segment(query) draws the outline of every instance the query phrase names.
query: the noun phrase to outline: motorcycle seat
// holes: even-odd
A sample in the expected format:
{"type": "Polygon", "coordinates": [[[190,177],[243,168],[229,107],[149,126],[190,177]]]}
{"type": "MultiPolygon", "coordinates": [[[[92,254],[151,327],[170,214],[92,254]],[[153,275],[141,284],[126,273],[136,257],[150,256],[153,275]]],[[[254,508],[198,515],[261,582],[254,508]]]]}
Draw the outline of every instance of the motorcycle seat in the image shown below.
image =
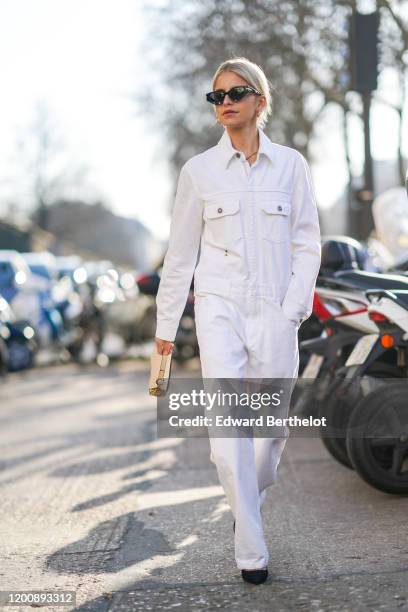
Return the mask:
{"type": "Polygon", "coordinates": [[[341,287],[355,289],[363,291],[367,289],[408,290],[408,276],[393,274],[388,274],[364,271],[360,270],[347,270],[345,271],[337,271],[328,280],[341,287]]]}
{"type": "Polygon", "coordinates": [[[398,291],[395,290],[391,292],[393,293],[397,299],[397,301],[401,303],[402,305],[408,309],[408,291],[398,291]]]}

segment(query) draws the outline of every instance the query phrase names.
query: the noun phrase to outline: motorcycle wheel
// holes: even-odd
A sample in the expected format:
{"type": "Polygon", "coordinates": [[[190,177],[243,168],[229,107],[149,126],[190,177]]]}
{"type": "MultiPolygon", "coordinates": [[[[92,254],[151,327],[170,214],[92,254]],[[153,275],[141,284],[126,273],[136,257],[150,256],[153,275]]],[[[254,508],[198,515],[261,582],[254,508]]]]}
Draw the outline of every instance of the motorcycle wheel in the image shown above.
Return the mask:
{"type": "Polygon", "coordinates": [[[375,390],[362,398],[353,411],[349,421],[346,441],[348,453],[354,468],[364,481],[379,490],[391,494],[408,495],[408,386],[406,382],[397,382],[390,386],[375,390]]]}
{"type": "MultiPolygon", "coordinates": [[[[361,392],[349,393],[351,392],[343,387],[344,378],[349,368],[344,367],[337,369],[335,378],[328,389],[326,402],[321,403],[319,417],[325,417],[327,425],[320,427],[320,434],[323,444],[332,457],[344,466],[350,469],[354,469],[353,464],[349,457],[346,442],[347,431],[349,420],[356,404],[361,398],[361,392]]],[[[392,366],[382,363],[376,362],[371,365],[365,374],[377,378],[399,378],[403,376],[402,371],[401,373],[392,366]]]]}

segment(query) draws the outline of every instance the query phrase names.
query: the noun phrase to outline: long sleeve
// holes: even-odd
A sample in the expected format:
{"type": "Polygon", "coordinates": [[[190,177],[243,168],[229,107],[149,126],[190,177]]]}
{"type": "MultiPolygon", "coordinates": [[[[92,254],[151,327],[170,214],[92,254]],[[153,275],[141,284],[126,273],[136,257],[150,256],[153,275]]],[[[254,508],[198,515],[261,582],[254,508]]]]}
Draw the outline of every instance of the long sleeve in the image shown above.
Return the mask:
{"type": "Polygon", "coordinates": [[[168,248],[164,260],[159,288],[156,298],[157,316],[156,337],[165,340],[174,341],[182,314],[185,308],[194,271],[196,265],[201,236],[203,220],[203,214],[202,203],[198,195],[186,162],[180,172],[170,226],[170,232],[168,248]]]}
{"type": "Polygon", "coordinates": [[[319,272],[321,260],[321,238],[316,200],[310,169],[305,158],[301,153],[297,152],[294,170],[294,180],[291,216],[292,232],[292,272],[291,279],[282,304],[282,308],[288,318],[298,322],[308,319],[312,312],[314,291],[317,277],[319,272]]]}

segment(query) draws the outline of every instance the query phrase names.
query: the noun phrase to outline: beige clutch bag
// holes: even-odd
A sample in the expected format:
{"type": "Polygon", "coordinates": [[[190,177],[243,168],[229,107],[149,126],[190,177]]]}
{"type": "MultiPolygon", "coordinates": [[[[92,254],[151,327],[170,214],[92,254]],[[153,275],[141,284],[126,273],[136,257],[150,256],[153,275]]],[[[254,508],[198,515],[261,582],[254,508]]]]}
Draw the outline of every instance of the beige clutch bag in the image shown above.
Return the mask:
{"type": "Polygon", "coordinates": [[[171,369],[172,353],[166,355],[162,355],[157,352],[156,345],[150,359],[151,368],[150,366],[149,394],[155,396],[163,396],[166,394],[170,377],[171,369]]]}

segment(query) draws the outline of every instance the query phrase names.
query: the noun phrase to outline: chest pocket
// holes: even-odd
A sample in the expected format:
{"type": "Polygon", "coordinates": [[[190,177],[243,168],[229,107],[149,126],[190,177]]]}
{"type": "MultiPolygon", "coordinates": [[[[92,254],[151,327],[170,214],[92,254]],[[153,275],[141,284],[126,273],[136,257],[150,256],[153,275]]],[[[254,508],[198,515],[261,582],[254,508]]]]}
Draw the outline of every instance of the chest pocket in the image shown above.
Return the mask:
{"type": "Polygon", "coordinates": [[[240,208],[240,201],[237,197],[236,199],[226,200],[220,199],[216,201],[211,201],[211,203],[206,203],[204,210],[204,219],[212,239],[219,244],[230,244],[242,237],[242,230],[240,208]]]}
{"type": "Polygon", "coordinates": [[[261,232],[263,239],[273,242],[286,242],[290,240],[291,232],[291,197],[290,193],[280,192],[260,193],[259,201],[261,232]]]}

